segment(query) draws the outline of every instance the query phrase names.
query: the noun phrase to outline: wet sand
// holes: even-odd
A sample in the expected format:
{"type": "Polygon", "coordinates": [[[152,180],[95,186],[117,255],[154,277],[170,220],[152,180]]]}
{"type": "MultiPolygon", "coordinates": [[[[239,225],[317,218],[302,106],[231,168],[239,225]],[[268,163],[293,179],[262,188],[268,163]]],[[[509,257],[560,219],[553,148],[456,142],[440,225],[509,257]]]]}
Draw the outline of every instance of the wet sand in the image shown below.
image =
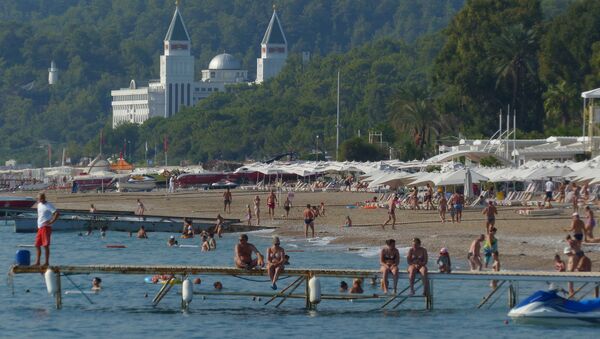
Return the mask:
{"type": "MultiPolygon", "coordinates": [[[[397,210],[396,231],[388,225],[384,231],[380,225],[387,220],[387,212],[385,208],[372,209],[354,208],[350,209],[346,206],[371,199],[378,194],[347,192],[295,192],[289,220],[284,219],[283,201],[287,193],[281,193],[279,204],[276,208],[276,219],[268,219],[266,202],[267,192],[233,190],[231,214],[223,212],[222,190],[209,191],[184,191],[168,195],[164,192],[138,193],[80,193],[76,194],[49,192],[47,198],[59,208],[78,209],[89,209],[92,202],[98,210],[134,211],[137,205],[135,200],[140,197],[146,208],[146,215],[213,217],[220,213],[227,218],[236,218],[245,222],[246,204],[251,206],[255,194],[261,197],[261,225],[277,228],[275,234],[290,237],[304,237],[304,227],[302,212],[307,203],[314,205],[325,202],[326,214],[315,219],[317,237],[335,237],[332,243],[346,246],[353,249],[365,247],[383,246],[385,239],[394,238],[397,242],[397,247],[408,247],[413,237],[419,237],[430,256],[430,263],[434,262],[441,247],[448,247],[454,265],[463,269],[467,267],[466,256],[471,241],[485,231],[485,217],[481,214],[482,208],[465,209],[462,223],[441,223],[437,211],[425,211],[397,210]],[[352,218],[353,228],[342,228],[347,214],[352,218]]],[[[499,213],[496,220],[498,246],[503,270],[516,269],[553,270],[553,256],[558,252],[567,261],[561,250],[567,245],[564,240],[567,233],[561,229],[570,227],[571,209],[565,209],[561,215],[549,217],[527,217],[516,214],[516,208],[498,206],[499,213]]],[[[597,271],[600,264],[600,244],[588,246],[584,245],[583,249],[593,262],[593,271],[597,271]]],[[[257,223],[254,216],[251,223],[257,223]]]]}

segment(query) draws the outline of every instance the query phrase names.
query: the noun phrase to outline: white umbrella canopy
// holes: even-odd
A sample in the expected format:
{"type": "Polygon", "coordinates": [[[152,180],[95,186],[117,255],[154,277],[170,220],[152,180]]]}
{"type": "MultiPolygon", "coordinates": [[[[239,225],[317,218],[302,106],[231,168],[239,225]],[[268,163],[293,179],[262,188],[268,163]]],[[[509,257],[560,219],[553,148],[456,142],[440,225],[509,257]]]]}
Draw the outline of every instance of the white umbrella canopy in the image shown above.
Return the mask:
{"type": "Polygon", "coordinates": [[[418,172],[411,175],[415,178],[412,182],[408,183],[407,186],[423,186],[427,184],[428,183],[436,185],[434,180],[437,180],[442,174],[438,172],[418,172]]]}
{"type": "Polygon", "coordinates": [[[370,183],[368,187],[371,188],[382,185],[387,185],[391,187],[389,188],[395,189],[408,183],[413,180],[414,176],[410,173],[406,172],[394,172],[382,175],[376,178],[370,183]]]}
{"type": "Polygon", "coordinates": [[[600,176],[600,168],[588,167],[586,167],[579,170],[573,172],[566,176],[570,178],[574,181],[579,182],[591,181],[600,176]]]}
{"type": "MultiPolygon", "coordinates": [[[[467,169],[459,169],[459,170],[452,172],[447,173],[437,178],[438,179],[433,181],[436,186],[457,185],[464,185],[467,173],[467,169]]],[[[472,182],[476,182],[476,183],[484,181],[489,181],[489,178],[483,175],[482,175],[475,171],[469,169],[470,174],[472,182]]]]}

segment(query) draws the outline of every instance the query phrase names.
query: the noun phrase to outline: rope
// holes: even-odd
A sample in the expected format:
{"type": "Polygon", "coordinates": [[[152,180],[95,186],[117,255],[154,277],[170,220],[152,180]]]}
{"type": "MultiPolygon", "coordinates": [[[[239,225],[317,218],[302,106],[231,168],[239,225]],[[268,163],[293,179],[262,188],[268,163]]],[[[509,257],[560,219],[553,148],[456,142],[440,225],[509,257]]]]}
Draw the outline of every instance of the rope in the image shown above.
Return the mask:
{"type": "MultiPolygon", "coordinates": [[[[67,275],[65,274],[61,274],[65,277],[70,281],[73,286],[79,290],[84,297],[88,300],[90,304],[94,304],[92,300],[84,293],[78,285],[74,283],[72,279],[67,275]]],[[[62,293],[60,290],[59,293],[62,293]]]]}
{"type": "MultiPolygon", "coordinates": [[[[253,279],[248,278],[236,275],[231,275],[234,277],[244,280],[255,282],[271,282],[271,280],[269,279],[265,280],[261,280],[253,279]]],[[[289,278],[292,276],[286,276],[278,278],[278,282],[280,280],[284,280],[289,278]]]]}

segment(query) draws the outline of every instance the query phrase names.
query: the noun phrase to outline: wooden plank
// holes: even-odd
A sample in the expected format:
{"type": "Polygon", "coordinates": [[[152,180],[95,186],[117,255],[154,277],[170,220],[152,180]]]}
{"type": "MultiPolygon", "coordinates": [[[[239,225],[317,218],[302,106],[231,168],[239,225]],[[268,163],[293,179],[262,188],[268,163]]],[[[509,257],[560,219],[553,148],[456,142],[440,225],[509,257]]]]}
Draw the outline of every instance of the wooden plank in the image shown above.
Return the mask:
{"type": "MultiPolygon", "coordinates": [[[[96,273],[119,274],[164,274],[229,275],[254,276],[266,276],[268,272],[264,269],[245,270],[232,267],[196,266],[186,266],[176,265],[170,266],[156,265],[66,265],[64,266],[51,266],[51,268],[66,274],[85,274],[96,273]]],[[[450,274],[432,272],[428,274],[430,280],[470,280],[474,281],[491,280],[529,281],[544,282],[549,281],[558,282],[591,282],[596,283],[600,282],[600,272],[562,272],[528,271],[477,272],[463,271],[456,271],[450,274]]],[[[285,275],[293,276],[308,275],[315,275],[321,277],[344,277],[367,278],[379,276],[379,270],[333,269],[286,268],[285,275]]],[[[16,274],[39,273],[45,272],[45,267],[35,266],[15,266],[10,267],[10,272],[16,274]]],[[[399,273],[400,279],[407,279],[409,275],[405,272],[399,273]]]]}

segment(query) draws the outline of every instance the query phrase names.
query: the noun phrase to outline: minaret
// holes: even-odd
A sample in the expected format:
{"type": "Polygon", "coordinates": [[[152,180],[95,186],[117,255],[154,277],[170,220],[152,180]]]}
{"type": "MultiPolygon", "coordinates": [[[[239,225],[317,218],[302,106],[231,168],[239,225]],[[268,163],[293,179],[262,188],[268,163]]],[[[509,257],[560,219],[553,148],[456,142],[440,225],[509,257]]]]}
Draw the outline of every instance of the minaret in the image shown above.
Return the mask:
{"type": "Polygon", "coordinates": [[[49,85],[53,85],[57,83],[58,81],[58,67],[57,69],[55,63],[52,59],[51,63],[51,67],[48,70],[49,74],[48,77],[48,81],[49,85]]]}
{"type": "Polygon", "coordinates": [[[261,43],[261,57],[257,59],[257,76],[256,83],[261,83],[266,80],[277,75],[281,70],[285,64],[288,50],[287,41],[277,14],[275,6],[273,6],[273,13],[265,34],[261,43]]]}
{"type": "Polygon", "coordinates": [[[176,8],[168,30],[164,40],[164,51],[160,58],[160,80],[165,89],[165,117],[169,117],[178,112],[182,106],[190,106],[192,103],[194,75],[194,59],[191,53],[191,43],[189,35],[179,10],[179,1],[176,1],[176,8]]]}

